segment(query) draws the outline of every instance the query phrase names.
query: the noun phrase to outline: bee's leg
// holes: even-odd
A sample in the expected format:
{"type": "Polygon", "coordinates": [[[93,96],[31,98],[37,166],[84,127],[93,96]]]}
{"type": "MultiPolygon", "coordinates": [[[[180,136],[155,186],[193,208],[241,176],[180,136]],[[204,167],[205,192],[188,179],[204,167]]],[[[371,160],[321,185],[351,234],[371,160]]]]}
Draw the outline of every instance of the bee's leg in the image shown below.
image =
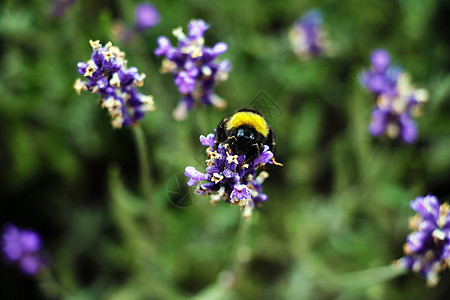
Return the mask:
{"type": "Polygon", "coordinates": [[[269,149],[272,153],[274,152],[275,144],[275,140],[272,128],[270,128],[269,131],[265,145],[266,143],[269,147],[269,149]]]}
{"type": "Polygon", "coordinates": [[[258,143],[254,143],[256,144],[252,144],[252,146],[256,146],[257,150],[257,157],[260,158],[260,147],[258,143]]]}
{"type": "MultiPolygon", "coordinates": [[[[270,128],[269,133],[267,137],[267,145],[269,146],[269,150],[275,155],[274,151],[275,147],[275,140],[272,128],[270,128]]],[[[272,161],[275,165],[282,166],[283,166],[283,164],[275,161],[275,156],[274,158],[273,156],[272,161]]]]}

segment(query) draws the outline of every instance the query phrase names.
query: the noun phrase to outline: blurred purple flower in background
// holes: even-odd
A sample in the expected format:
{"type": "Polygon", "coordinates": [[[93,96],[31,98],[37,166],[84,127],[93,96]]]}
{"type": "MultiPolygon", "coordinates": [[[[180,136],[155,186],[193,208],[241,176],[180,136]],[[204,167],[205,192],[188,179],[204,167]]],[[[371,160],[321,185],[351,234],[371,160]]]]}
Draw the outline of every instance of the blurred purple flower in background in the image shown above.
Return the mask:
{"type": "Polygon", "coordinates": [[[325,33],[322,28],[322,15],[320,11],[316,9],[312,9],[306,13],[303,17],[296,20],[293,27],[289,33],[289,38],[294,52],[301,58],[309,58],[329,53],[329,42],[326,38],[325,33]]]}
{"type": "Polygon", "coordinates": [[[158,24],[160,20],[159,12],[158,11],[155,7],[155,6],[150,3],[141,3],[136,7],[135,14],[135,26],[136,30],[141,32],[154,26],[158,24]]]}
{"type": "Polygon", "coordinates": [[[211,48],[205,46],[204,33],[210,26],[202,20],[198,20],[191,20],[188,25],[188,35],[184,34],[181,27],[173,30],[173,35],[178,39],[178,43],[177,47],[173,47],[169,39],[164,36],[158,37],[158,48],[154,51],[155,55],[165,57],[162,63],[161,71],[164,73],[170,72],[174,77],[174,81],[182,95],[182,99],[173,113],[174,118],[181,121],[187,117],[187,112],[193,108],[196,102],[200,102],[207,106],[212,105],[222,109],[226,106],[226,102],[214,93],[214,88],[217,83],[227,79],[231,66],[228,60],[220,61],[216,61],[216,58],[227,51],[227,44],[220,42],[215,45],[211,48]]]}
{"type": "Polygon", "coordinates": [[[53,16],[58,18],[63,17],[66,12],[66,10],[76,1],[74,0],[52,0],[51,11],[51,13],[53,16]]]}
{"type": "Polygon", "coordinates": [[[405,268],[421,275],[426,278],[428,286],[434,286],[438,283],[439,279],[438,273],[448,267],[450,260],[450,206],[446,203],[440,205],[438,199],[434,196],[428,195],[424,197],[418,197],[410,203],[411,208],[418,214],[410,219],[409,226],[413,232],[408,235],[406,244],[404,246],[405,256],[395,262],[395,266],[405,268]]]}
{"type": "Polygon", "coordinates": [[[118,47],[113,46],[109,41],[103,48],[99,41],[89,41],[93,49],[91,60],[78,63],[78,72],[88,80],[84,81],[78,79],[73,86],[79,95],[81,91],[89,91],[92,93],[99,94],[102,107],[108,110],[112,119],[112,127],[119,128],[132,125],[138,122],[144,117],[146,113],[155,109],[153,99],[153,97],[142,94],[137,91],[137,87],[142,86],[145,78],[145,74],[139,74],[137,67],[126,68],[125,53],[121,51],[118,47]]]}
{"type": "Polygon", "coordinates": [[[214,141],[215,135],[211,133],[207,136],[200,136],[200,142],[205,146],[209,146],[206,150],[208,158],[206,161],[207,166],[204,174],[191,166],[185,167],[185,176],[190,178],[187,184],[191,186],[198,183],[196,193],[211,196],[211,203],[215,204],[221,200],[232,205],[237,204],[243,211],[243,216],[246,218],[250,217],[254,208],[267,200],[267,195],[262,192],[262,185],[264,181],[269,175],[266,171],[262,171],[256,176],[257,171],[266,164],[274,164],[273,153],[269,151],[269,147],[265,144],[260,156],[250,161],[246,161],[245,155],[235,155],[227,145],[218,145],[217,150],[214,150],[215,143],[214,141]],[[207,181],[205,183],[199,181],[207,181]]]}
{"type": "Polygon", "coordinates": [[[2,252],[7,262],[17,264],[24,273],[28,275],[34,275],[43,267],[47,265],[47,260],[41,250],[41,238],[36,232],[27,229],[21,230],[12,224],[8,224],[3,228],[2,239],[2,252]]]}
{"type": "Polygon", "coordinates": [[[391,138],[400,138],[407,143],[413,143],[417,138],[417,125],[412,117],[420,114],[422,104],[428,100],[428,92],[423,89],[417,89],[412,86],[408,75],[401,70],[401,68],[391,65],[391,59],[389,53],[383,49],[378,49],[373,51],[370,57],[371,63],[371,69],[365,71],[361,74],[360,79],[361,85],[370,91],[377,100],[372,112],[372,121],[369,127],[369,131],[372,135],[377,136],[385,134],[391,138]]]}

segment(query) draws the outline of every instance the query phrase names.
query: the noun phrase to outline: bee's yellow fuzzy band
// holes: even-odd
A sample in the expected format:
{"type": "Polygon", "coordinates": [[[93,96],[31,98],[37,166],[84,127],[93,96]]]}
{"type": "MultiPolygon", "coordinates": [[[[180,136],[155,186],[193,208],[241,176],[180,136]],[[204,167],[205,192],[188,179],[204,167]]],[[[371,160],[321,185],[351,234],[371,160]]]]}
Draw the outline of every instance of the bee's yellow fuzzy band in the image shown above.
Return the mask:
{"type": "Polygon", "coordinates": [[[266,138],[269,132],[269,128],[266,122],[262,116],[258,114],[252,112],[246,111],[241,111],[243,112],[238,112],[232,116],[226,125],[226,129],[228,130],[244,125],[248,125],[254,128],[254,129],[266,138]]]}

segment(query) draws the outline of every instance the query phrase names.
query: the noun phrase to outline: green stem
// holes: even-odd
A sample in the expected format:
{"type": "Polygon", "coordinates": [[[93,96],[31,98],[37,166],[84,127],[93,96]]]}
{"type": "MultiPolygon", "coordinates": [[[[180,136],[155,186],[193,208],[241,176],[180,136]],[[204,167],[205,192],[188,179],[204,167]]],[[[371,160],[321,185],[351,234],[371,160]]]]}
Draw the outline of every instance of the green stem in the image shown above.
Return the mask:
{"type": "Polygon", "coordinates": [[[228,264],[230,270],[235,274],[239,272],[242,265],[246,260],[246,255],[245,251],[247,247],[246,244],[251,225],[250,219],[245,219],[240,215],[239,225],[237,235],[238,237],[233,250],[232,255],[228,264]]]}
{"type": "Polygon", "coordinates": [[[39,282],[39,286],[41,290],[48,298],[55,299],[60,299],[67,298],[72,294],[58,282],[50,269],[45,269],[38,273],[37,278],[39,282]]]}
{"type": "Polygon", "coordinates": [[[326,286],[337,289],[345,290],[358,288],[362,288],[366,287],[383,282],[384,281],[393,279],[406,273],[408,271],[403,268],[396,268],[391,265],[387,265],[389,266],[384,266],[365,270],[348,273],[345,274],[333,275],[322,282],[326,282],[326,286]]]}
{"type": "Polygon", "coordinates": [[[205,107],[200,107],[195,109],[190,113],[193,113],[193,117],[195,120],[195,124],[197,128],[198,134],[198,135],[203,134],[205,135],[209,133],[210,131],[210,129],[208,127],[206,115],[205,111],[205,107]]]}
{"type": "Polygon", "coordinates": [[[148,158],[147,144],[145,138],[142,128],[139,123],[133,126],[134,139],[136,146],[139,167],[140,169],[140,188],[143,195],[146,199],[152,198],[153,193],[153,189],[152,182],[150,174],[150,164],[148,158]]]}

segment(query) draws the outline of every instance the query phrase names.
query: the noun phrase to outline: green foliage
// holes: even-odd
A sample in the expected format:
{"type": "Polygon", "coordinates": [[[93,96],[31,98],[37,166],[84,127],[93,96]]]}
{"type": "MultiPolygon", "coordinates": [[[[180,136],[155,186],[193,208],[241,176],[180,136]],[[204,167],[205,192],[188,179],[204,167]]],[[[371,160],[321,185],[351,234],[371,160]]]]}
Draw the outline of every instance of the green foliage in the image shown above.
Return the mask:
{"type": "Polygon", "coordinates": [[[139,35],[135,33],[126,43],[114,35],[113,26],[133,26],[135,1],[75,1],[62,18],[51,17],[49,1],[3,1],[0,6],[0,135],[1,223],[12,222],[22,227],[34,228],[43,234],[45,247],[51,256],[51,270],[32,282],[10,267],[1,268],[1,299],[40,297],[78,299],[317,299],[440,299],[449,292],[450,274],[443,272],[440,285],[432,289],[425,288],[425,281],[413,274],[403,275],[386,266],[402,255],[402,246],[408,233],[409,201],[419,195],[434,194],[442,201],[449,201],[450,147],[449,99],[450,95],[448,16],[450,4],[439,0],[397,1],[235,1],[152,1],[161,13],[161,23],[139,35]],[[185,186],[184,167],[191,165],[201,169],[204,155],[197,136],[212,132],[219,122],[235,110],[249,105],[262,90],[282,109],[268,119],[277,138],[277,158],[285,167],[267,166],[270,176],[263,187],[270,199],[253,215],[246,239],[240,243],[240,209],[220,203],[214,208],[207,198],[192,194],[193,189],[185,186]],[[78,75],[76,63],[90,58],[89,39],[112,42],[126,52],[129,64],[148,74],[142,92],[153,95],[157,109],[146,116],[142,125],[148,149],[152,190],[140,186],[139,153],[146,153],[134,144],[132,128],[112,130],[106,112],[99,107],[96,96],[87,93],[77,96],[72,86],[78,75]],[[205,36],[208,46],[222,40],[230,46],[223,56],[230,59],[233,67],[228,80],[220,84],[215,91],[229,103],[224,112],[207,107],[195,109],[183,123],[173,120],[171,113],[180,98],[171,76],[159,72],[161,60],[153,55],[158,35],[170,36],[173,28],[186,25],[191,18],[202,18],[211,25],[205,36]],[[418,121],[419,139],[413,146],[370,136],[368,132],[372,99],[358,84],[358,75],[369,63],[369,53],[378,46],[387,48],[396,62],[411,74],[415,86],[429,89],[430,99],[418,121]],[[314,6],[321,9],[324,16],[324,27],[333,45],[333,55],[306,61],[298,59],[289,48],[288,33],[295,19],[314,6]]]}

